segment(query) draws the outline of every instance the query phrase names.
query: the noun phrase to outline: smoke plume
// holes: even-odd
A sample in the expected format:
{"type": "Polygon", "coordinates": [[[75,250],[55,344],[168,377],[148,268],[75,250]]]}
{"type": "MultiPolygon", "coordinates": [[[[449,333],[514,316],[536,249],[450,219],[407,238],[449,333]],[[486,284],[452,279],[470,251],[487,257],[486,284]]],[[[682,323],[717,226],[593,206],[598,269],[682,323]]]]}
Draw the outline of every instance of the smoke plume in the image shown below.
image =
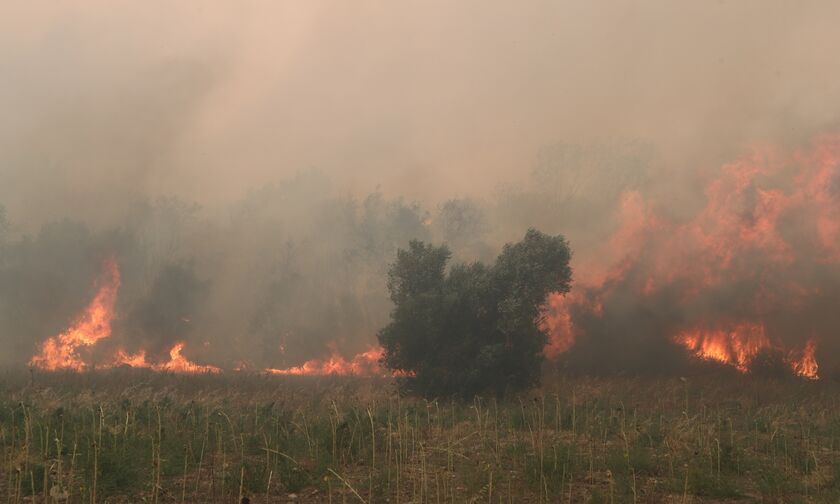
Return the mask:
{"type": "Polygon", "coordinates": [[[840,8],[831,1],[768,4],[758,0],[677,5],[668,1],[599,3],[539,0],[525,5],[499,1],[429,2],[238,2],[235,6],[192,1],[169,5],[103,2],[12,2],[0,4],[0,259],[0,365],[25,365],[47,340],[73,327],[100,291],[106,264],[113,260],[121,272],[110,335],[97,344],[89,358],[103,364],[118,350],[163,364],[179,343],[186,358],[220,367],[287,368],[315,359],[370,353],[390,311],[383,276],[397,249],[415,238],[449,243],[457,261],[487,260],[530,227],[567,236],[574,251],[575,288],[566,299],[550,299],[551,355],[569,369],[597,371],[682,370],[692,363],[730,361],[732,368],[756,367],[769,351],[790,370],[812,351],[824,376],[833,367],[837,255],[835,151],[840,95],[834,61],[840,8]],[[748,352],[734,348],[741,339],[752,343],[748,352]]]}

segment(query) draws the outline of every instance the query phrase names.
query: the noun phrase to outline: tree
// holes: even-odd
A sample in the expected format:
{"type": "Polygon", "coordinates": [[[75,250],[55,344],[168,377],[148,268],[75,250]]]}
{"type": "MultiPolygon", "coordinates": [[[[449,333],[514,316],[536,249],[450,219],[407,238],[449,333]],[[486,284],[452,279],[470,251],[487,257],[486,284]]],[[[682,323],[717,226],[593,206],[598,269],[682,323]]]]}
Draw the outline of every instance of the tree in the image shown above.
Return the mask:
{"type": "Polygon", "coordinates": [[[191,322],[207,289],[207,283],[199,279],[190,263],[171,263],[161,269],[148,294],[133,307],[126,321],[132,340],[142,342],[138,347],[150,350],[158,357],[166,354],[175,342],[186,340],[192,326],[191,322]]]}
{"type": "Polygon", "coordinates": [[[451,254],[447,247],[411,241],[408,249],[398,249],[396,262],[389,269],[387,286],[394,306],[390,323],[377,335],[385,351],[383,362],[388,368],[406,373],[402,385],[409,391],[429,396],[457,395],[466,398],[486,390],[499,394],[508,389],[521,389],[539,384],[542,351],[547,339],[540,322],[546,297],[551,292],[568,292],[571,283],[570,250],[563,236],[550,236],[530,228],[521,242],[506,245],[492,267],[479,262],[455,265],[445,270],[451,254]]]}
{"type": "Polygon", "coordinates": [[[456,248],[477,240],[485,230],[484,216],[481,209],[474,201],[467,199],[450,199],[440,206],[435,224],[440,230],[443,240],[448,244],[456,248]]]}

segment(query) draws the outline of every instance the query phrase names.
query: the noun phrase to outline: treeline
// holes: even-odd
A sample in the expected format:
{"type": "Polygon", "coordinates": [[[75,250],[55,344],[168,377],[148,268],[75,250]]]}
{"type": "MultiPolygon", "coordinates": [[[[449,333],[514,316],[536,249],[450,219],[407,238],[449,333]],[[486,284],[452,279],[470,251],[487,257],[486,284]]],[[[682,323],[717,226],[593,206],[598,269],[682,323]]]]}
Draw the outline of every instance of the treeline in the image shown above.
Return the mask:
{"type": "Polygon", "coordinates": [[[122,280],[112,338],[96,347],[105,356],[115,344],[132,351],[144,347],[152,358],[160,356],[177,340],[187,341],[187,356],[217,365],[288,366],[335,351],[350,355],[377,343],[376,333],[388,323],[391,307],[385,278],[398,248],[406,248],[411,240],[448,245],[454,262],[493,261],[504,243],[519,240],[530,226],[550,234],[565,233],[579,253],[608,233],[615,205],[622,190],[638,188],[645,177],[647,151],[634,144],[615,146],[556,146],[547,150],[520,185],[502,187],[489,198],[453,197],[425,204],[376,191],[361,197],[348,195],[317,171],[305,171],[288,180],[255,190],[229,205],[209,207],[172,196],[137,202],[123,215],[115,215],[110,226],[93,227],[70,218],[45,223],[38,229],[18,229],[14,214],[0,213],[0,339],[5,350],[0,356],[0,366],[24,365],[42,340],[61,331],[92,298],[96,278],[106,257],[114,256],[121,268],[122,280]],[[602,181],[600,193],[590,190],[602,181]]]}

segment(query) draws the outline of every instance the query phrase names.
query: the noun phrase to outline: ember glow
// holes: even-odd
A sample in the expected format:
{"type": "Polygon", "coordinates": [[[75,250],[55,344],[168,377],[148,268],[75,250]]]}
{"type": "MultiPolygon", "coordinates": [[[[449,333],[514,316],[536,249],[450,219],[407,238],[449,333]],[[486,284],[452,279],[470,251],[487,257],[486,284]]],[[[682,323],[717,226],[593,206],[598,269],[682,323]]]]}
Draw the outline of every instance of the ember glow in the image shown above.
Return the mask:
{"type": "Polygon", "coordinates": [[[780,354],[793,375],[817,379],[822,346],[833,337],[834,313],[830,301],[840,268],[840,135],[818,137],[808,149],[787,154],[775,148],[760,148],[737,162],[725,166],[707,184],[705,203],[691,218],[668,218],[666,213],[637,193],[626,193],[620,207],[620,225],[601,253],[576,265],[575,285],[569,295],[549,297],[544,325],[549,334],[546,356],[574,361],[583,352],[594,353],[597,345],[632,347],[633,338],[658,341],[660,349],[674,344],[694,359],[720,362],[747,374],[761,352],[780,354]],[[630,337],[621,332],[646,331],[630,337]]]}

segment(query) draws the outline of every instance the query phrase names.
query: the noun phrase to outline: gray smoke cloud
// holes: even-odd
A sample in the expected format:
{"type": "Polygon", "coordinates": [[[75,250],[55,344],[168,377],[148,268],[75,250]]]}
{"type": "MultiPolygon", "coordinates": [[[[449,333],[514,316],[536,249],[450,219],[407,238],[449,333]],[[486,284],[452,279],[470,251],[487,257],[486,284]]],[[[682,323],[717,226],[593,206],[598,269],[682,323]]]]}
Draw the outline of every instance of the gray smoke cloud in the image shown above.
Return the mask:
{"type": "Polygon", "coordinates": [[[6,210],[0,224],[0,334],[4,340],[3,364],[24,363],[39,342],[64,328],[93,295],[93,282],[105,256],[116,255],[123,273],[113,344],[160,354],[173,340],[186,340],[193,356],[217,363],[240,361],[279,366],[325,354],[333,344],[346,355],[372,344],[389,311],[382,275],[396,248],[413,238],[450,241],[459,260],[492,259],[503,242],[518,239],[528,226],[568,236],[578,258],[595,255],[618,226],[615,216],[624,191],[636,191],[673,219],[688,218],[704,206],[703,186],[716,170],[754,144],[798,145],[837,125],[840,90],[832,61],[838,43],[836,2],[705,2],[681,6],[671,2],[493,1],[380,3],[367,0],[350,4],[319,2],[182,2],[177,5],[93,1],[81,6],[71,3],[3,2],[0,18],[0,203],[6,210]]]}

